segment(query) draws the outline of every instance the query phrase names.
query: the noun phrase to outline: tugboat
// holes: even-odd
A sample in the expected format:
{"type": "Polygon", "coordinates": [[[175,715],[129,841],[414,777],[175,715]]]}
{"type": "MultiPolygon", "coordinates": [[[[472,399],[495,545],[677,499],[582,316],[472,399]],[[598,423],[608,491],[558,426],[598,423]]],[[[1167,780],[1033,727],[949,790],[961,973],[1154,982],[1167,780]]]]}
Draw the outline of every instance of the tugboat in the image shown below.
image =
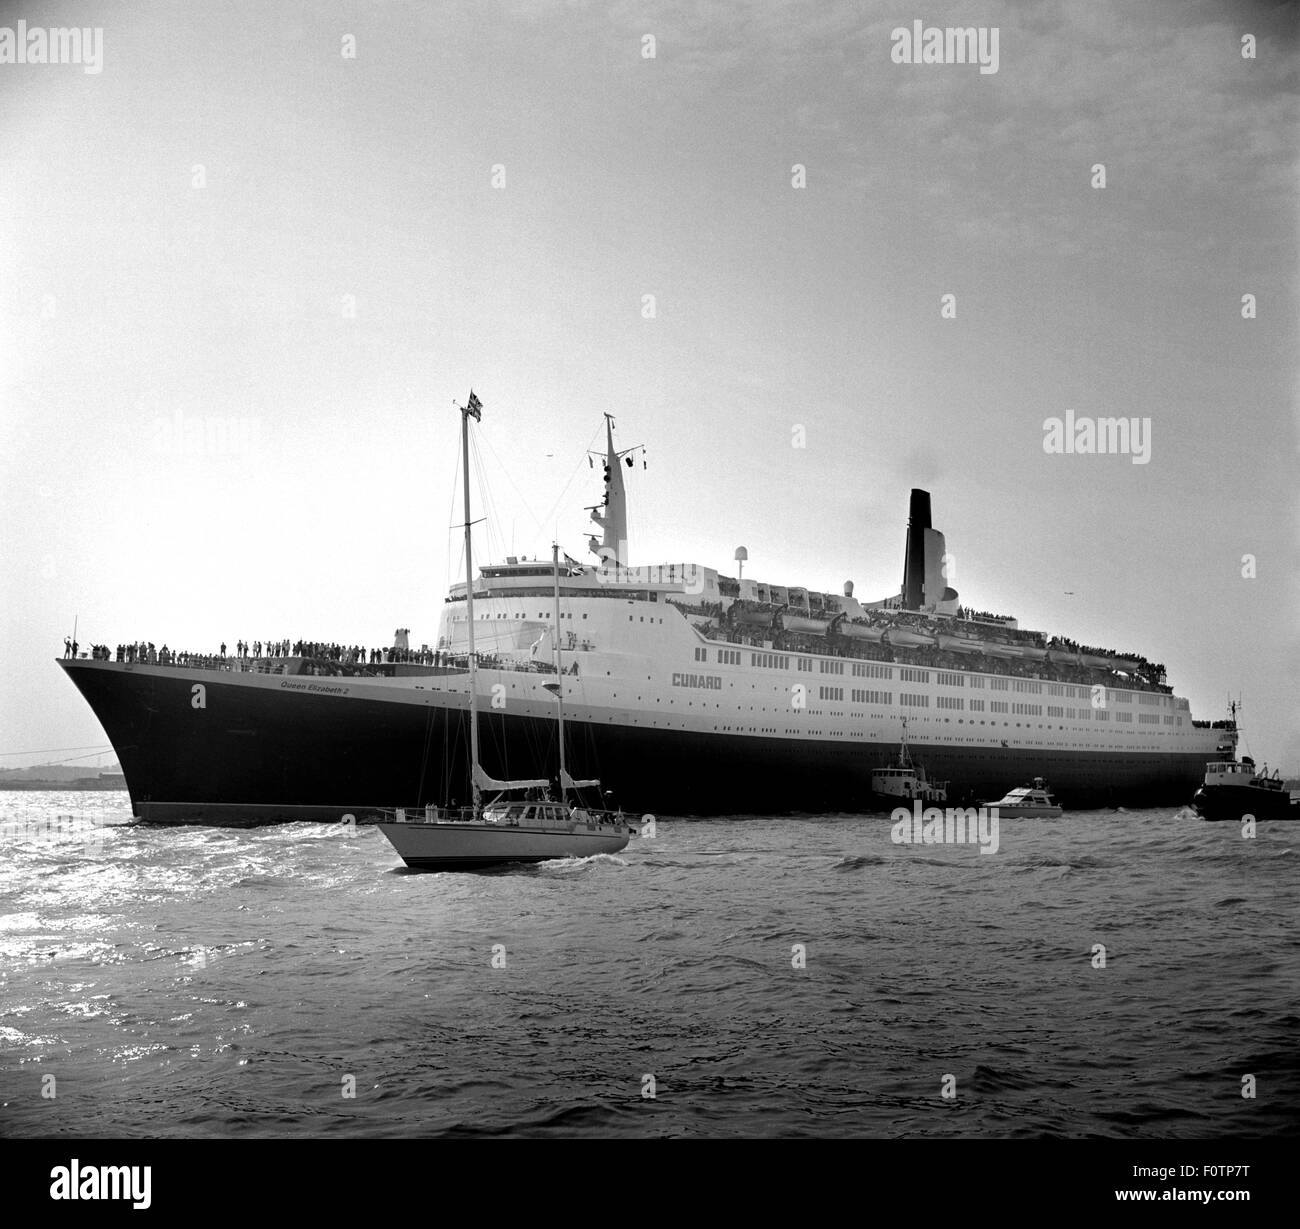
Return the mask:
{"type": "Polygon", "coordinates": [[[1000,801],[980,804],[998,812],[999,817],[1016,816],[1030,818],[1036,817],[1055,818],[1063,814],[1063,808],[1055,802],[1042,777],[1035,777],[1031,786],[1018,787],[1009,791],[1000,801]]]}
{"type": "Polygon", "coordinates": [[[928,782],[924,767],[913,762],[908,751],[906,739],[906,718],[903,718],[903,731],[897,763],[872,770],[872,791],[876,796],[892,801],[901,800],[908,801],[919,800],[924,803],[946,803],[948,782],[928,782]]]}
{"type": "MultiPolygon", "coordinates": [[[[486,775],[479,762],[479,751],[473,583],[466,585],[468,648],[472,806],[459,810],[428,807],[414,813],[421,818],[409,819],[406,808],[376,813],[377,826],[410,868],[421,870],[471,870],[507,863],[527,863],[621,851],[636,832],[620,814],[568,804],[568,794],[586,788],[599,790],[598,780],[574,781],[565,769],[558,566],[558,543],[552,548],[555,592],[555,682],[544,685],[558,700],[559,740],[559,802],[550,798],[547,779],[501,781],[486,775]],[[484,790],[493,795],[487,803],[483,801],[484,790]]],[[[467,576],[472,579],[471,522],[469,487],[468,418],[480,419],[481,404],[471,391],[468,406],[461,408],[467,576]]]]}
{"type": "Polygon", "coordinates": [[[1192,806],[1202,819],[1212,821],[1239,821],[1248,815],[1257,820],[1300,820],[1300,795],[1289,789],[1276,770],[1270,776],[1266,765],[1256,771],[1254,761],[1248,756],[1239,761],[1207,762],[1204,781],[1193,797],[1192,806]]]}

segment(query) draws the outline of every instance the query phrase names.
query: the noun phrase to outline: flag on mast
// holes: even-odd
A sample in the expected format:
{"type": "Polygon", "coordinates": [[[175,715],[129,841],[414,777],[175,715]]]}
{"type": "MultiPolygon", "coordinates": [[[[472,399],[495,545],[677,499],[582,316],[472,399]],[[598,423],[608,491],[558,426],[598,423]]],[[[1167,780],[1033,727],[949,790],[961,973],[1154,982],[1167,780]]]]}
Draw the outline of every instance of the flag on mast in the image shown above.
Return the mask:
{"type": "Polygon", "coordinates": [[[481,403],[472,390],[471,390],[467,407],[467,412],[477,420],[481,422],[481,403]]]}

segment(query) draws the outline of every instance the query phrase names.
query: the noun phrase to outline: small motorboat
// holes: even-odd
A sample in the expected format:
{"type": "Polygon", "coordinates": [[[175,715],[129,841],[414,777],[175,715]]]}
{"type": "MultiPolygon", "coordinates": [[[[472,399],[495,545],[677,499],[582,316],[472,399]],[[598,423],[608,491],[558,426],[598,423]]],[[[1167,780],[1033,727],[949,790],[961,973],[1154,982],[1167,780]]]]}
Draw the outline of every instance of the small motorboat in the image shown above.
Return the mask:
{"type": "Polygon", "coordinates": [[[996,810],[1000,817],[1013,816],[1055,818],[1063,814],[1063,808],[1056,803],[1043,778],[1035,777],[1032,785],[1012,789],[999,801],[980,804],[991,810],[996,810]]]}

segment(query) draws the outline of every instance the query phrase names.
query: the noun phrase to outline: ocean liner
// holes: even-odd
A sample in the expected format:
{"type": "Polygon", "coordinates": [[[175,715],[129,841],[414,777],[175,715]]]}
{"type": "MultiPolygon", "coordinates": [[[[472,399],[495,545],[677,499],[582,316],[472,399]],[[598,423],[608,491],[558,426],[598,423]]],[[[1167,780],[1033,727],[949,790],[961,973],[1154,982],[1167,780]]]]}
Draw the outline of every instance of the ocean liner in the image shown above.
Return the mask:
{"type": "Polygon", "coordinates": [[[243,824],[344,819],[381,809],[453,805],[470,797],[466,750],[474,678],[483,771],[500,778],[544,778],[557,760],[555,704],[564,703],[565,758],[574,776],[598,777],[623,811],[676,814],[829,813],[872,809],[872,771],[889,765],[906,716],[910,748],[948,787],[951,804],[996,794],[1007,781],[1045,773],[1067,807],[1183,805],[1200,783],[1207,763],[1235,758],[1235,723],[1193,721],[1187,701],[1172,694],[1161,666],[1020,628],[1016,619],[967,610],[945,580],[945,537],[932,527],[929,493],[912,490],[901,590],[879,601],[860,602],[848,583],[837,593],[747,579],[742,548],[735,578],[692,563],[629,567],[624,469],[635,450],[618,451],[607,414],[603,499],[589,511],[602,536],[589,540],[596,563],[563,562],[555,604],[551,562],[514,557],[480,568],[473,580],[475,671],[469,671],[466,583],[454,584],[444,604],[435,648],[411,653],[403,640],[380,661],[328,659],[309,653],[218,659],[148,653],[128,661],[75,658],[58,662],[96,713],[120,761],[137,819],[169,823],[243,824]],[[556,636],[568,663],[562,675],[554,668],[556,636]]]}

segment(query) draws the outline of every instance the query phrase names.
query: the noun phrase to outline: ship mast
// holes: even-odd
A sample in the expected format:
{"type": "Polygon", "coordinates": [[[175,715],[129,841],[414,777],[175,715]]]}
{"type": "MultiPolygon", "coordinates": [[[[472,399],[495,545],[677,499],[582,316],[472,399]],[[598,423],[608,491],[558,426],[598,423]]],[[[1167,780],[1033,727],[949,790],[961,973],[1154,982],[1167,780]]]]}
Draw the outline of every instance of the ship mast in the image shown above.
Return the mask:
{"type": "MultiPolygon", "coordinates": [[[[626,491],[620,464],[625,458],[628,465],[632,465],[631,454],[642,451],[644,467],[644,446],[640,445],[621,451],[615,449],[612,435],[613,415],[605,413],[607,444],[603,463],[605,494],[602,504],[587,509],[591,514],[591,521],[603,529],[603,541],[598,541],[593,535],[589,540],[589,549],[600,559],[602,568],[628,567],[629,552],[626,503],[626,491]]],[[[589,458],[600,454],[590,453],[589,458]]]]}
{"type": "Polygon", "coordinates": [[[459,408],[462,415],[462,437],[464,524],[466,567],[466,610],[468,650],[472,804],[474,815],[478,815],[481,804],[481,793],[478,781],[479,749],[478,716],[476,698],[476,659],[474,633],[473,588],[473,570],[471,540],[471,512],[469,486],[468,423],[470,416],[481,423],[481,404],[471,390],[467,406],[459,408]]]}
{"type": "Polygon", "coordinates": [[[558,563],[558,543],[553,541],[553,568],[555,621],[554,628],[556,683],[555,693],[558,705],[559,765],[560,799],[561,805],[567,805],[567,794],[565,784],[565,747],[563,717],[562,672],[562,663],[560,639],[560,593],[558,563]]]}

